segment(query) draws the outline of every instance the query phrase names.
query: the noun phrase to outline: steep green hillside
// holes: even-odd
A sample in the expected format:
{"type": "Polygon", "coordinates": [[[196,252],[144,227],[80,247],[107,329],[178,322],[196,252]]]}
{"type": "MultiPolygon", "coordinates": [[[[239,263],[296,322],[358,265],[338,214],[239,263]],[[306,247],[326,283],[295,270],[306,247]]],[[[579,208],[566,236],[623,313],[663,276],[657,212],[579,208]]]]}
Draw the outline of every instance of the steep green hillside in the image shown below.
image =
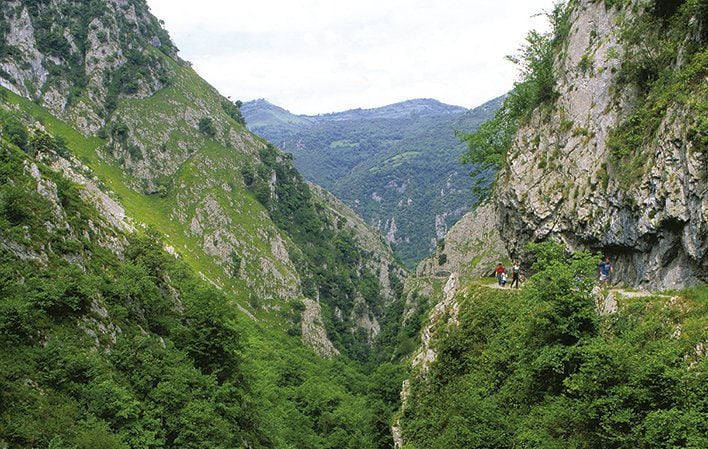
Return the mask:
{"type": "MultiPolygon", "coordinates": [[[[86,8],[68,1],[62,9],[53,4],[3,6],[6,40],[24,44],[4,55],[5,66],[18,68],[33,55],[42,55],[41,66],[46,71],[58,60],[44,58],[42,36],[33,25],[56,15],[58,25],[68,29],[88,27],[83,46],[69,47],[69,56],[84,62],[84,70],[88,74],[92,52],[110,50],[118,59],[117,66],[100,66],[105,75],[100,81],[89,79],[81,96],[89,99],[82,114],[75,115],[69,101],[59,110],[38,107],[36,103],[49,107],[53,80],[32,72],[45,82],[34,103],[8,93],[6,107],[28,124],[40,119],[50,132],[71,142],[72,151],[98,176],[98,181],[114,193],[135,223],[152,225],[169,238],[170,246],[204,278],[238,300],[238,305],[249,313],[269,319],[286,320],[282,326],[303,332],[303,339],[323,355],[346,351],[363,359],[383,323],[385,304],[396,295],[389,286],[404,274],[384,241],[363,249],[350,221],[338,223],[336,217],[324,213],[323,207],[288,159],[244,128],[238,107],[221,96],[184,62],[152,45],[151,34],[131,36],[124,21],[155,24],[143,2],[129,2],[121,7],[109,2],[104,7],[86,8]],[[135,69],[130,60],[119,56],[137,52],[150,69],[160,67],[164,83],[156,86],[147,75],[133,78],[139,87],[135,92],[119,92],[109,105],[109,97],[93,96],[92,91],[107,93],[104,78],[135,69]],[[87,113],[96,114],[101,125],[92,137],[84,119],[87,113]],[[91,32],[97,33],[106,28],[104,39],[93,39],[91,32]],[[311,321],[301,322],[301,317],[307,316],[311,321]],[[64,124],[51,115],[67,120],[64,124]],[[78,126],[85,135],[74,130],[78,126]]],[[[11,89],[21,94],[17,79],[21,74],[5,79],[11,89]]],[[[71,83],[71,77],[58,72],[55,83],[71,83]]],[[[24,84],[35,78],[26,75],[24,84]]]]}
{"type": "Polygon", "coordinates": [[[596,259],[586,253],[566,254],[560,245],[538,246],[536,272],[521,291],[498,290],[474,282],[461,287],[453,301],[440,303],[430,318],[434,324],[425,354],[434,356],[419,366],[407,390],[400,422],[404,448],[504,448],[527,447],[560,448],[697,448],[707,446],[708,415],[705,342],[708,337],[708,291],[705,287],[651,296],[626,296],[593,290],[596,259]],[[612,301],[609,315],[603,306],[612,301]]]}
{"type": "Polygon", "coordinates": [[[316,116],[294,115],[263,100],[244,103],[243,109],[249,128],[294,155],[294,163],[305,177],[329,190],[357,212],[370,224],[385,234],[403,260],[411,266],[428,254],[438,239],[466,212],[474,201],[471,191],[472,181],[458,165],[464,148],[455,135],[456,131],[474,129],[492,116],[501,103],[500,97],[470,111],[431,100],[413,100],[373,109],[360,109],[316,116]]]}
{"type": "MultiPolygon", "coordinates": [[[[396,405],[402,370],[387,363],[365,374],[345,357],[326,361],[302,346],[297,339],[239,314],[231,298],[199,277],[187,264],[162,249],[168,240],[152,228],[126,234],[120,221],[111,220],[92,204],[104,205],[96,187],[77,185],[0,138],[0,387],[0,443],[3,447],[104,448],[210,447],[219,448],[250,447],[389,447],[388,419],[396,405]]],[[[44,161],[69,167],[71,162],[57,155],[73,148],[41,131],[30,131],[26,142],[13,117],[4,114],[0,122],[4,134],[44,161]]]]}
{"type": "Polygon", "coordinates": [[[400,302],[402,279],[406,274],[386,242],[349,209],[326,192],[307,184],[287,156],[245,129],[238,105],[222,97],[174,54],[174,48],[143,0],[117,0],[102,2],[5,2],[0,5],[3,45],[0,57],[0,106],[0,132],[8,162],[2,180],[0,235],[4,294],[0,297],[4,339],[0,360],[3,390],[0,447],[55,447],[390,447],[389,425],[402,375],[400,366],[388,364],[397,349],[395,343],[372,355],[380,331],[396,327],[403,317],[389,307],[400,302]],[[57,208],[37,198],[48,193],[45,181],[30,179],[37,170],[59,187],[57,208]]]}

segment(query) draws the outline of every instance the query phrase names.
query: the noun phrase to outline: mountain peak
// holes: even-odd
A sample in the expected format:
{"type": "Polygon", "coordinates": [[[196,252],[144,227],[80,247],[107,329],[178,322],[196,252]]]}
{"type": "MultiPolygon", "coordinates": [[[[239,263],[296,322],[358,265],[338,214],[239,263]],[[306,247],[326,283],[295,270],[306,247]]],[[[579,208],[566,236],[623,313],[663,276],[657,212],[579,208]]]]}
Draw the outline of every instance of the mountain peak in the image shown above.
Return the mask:
{"type": "Polygon", "coordinates": [[[428,116],[452,114],[465,112],[467,109],[463,107],[446,104],[431,98],[420,98],[418,99],[411,99],[379,107],[363,109],[359,108],[338,112],[317,115],[313,117],[318,119],[335,120],[344,120],[361,119],[365,120],[374,119],[394,119],[407,117],[415,115],[422,116],[428,116]]]}

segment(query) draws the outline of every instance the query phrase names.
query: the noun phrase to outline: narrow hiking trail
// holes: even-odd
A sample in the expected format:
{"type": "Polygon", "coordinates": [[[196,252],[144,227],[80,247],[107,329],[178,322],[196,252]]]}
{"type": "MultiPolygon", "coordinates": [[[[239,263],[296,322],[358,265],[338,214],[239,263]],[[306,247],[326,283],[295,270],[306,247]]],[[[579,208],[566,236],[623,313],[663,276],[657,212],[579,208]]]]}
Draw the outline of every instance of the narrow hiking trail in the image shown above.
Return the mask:
{"type": "MultiPolygon", "coordinates": [[[[618,295],[626,298],[649,297],[657,297],[670,298],[674,296],[672,295],[658,291],[654,292],[645,290],[641,290],[621,288],[616,288],[604,289],[598,286],[600,292],[602,292],[604,296],[611,294],[618,295]]],[[[508,282],[506,286],[500,286],[495,280],[492,284],[491,280],[490,283],[480,284],[485,287],[493,289],[506,290],[519,291],[524,289],[525,283],[521,283],[519,289],[510,287],[508,282]]]]}

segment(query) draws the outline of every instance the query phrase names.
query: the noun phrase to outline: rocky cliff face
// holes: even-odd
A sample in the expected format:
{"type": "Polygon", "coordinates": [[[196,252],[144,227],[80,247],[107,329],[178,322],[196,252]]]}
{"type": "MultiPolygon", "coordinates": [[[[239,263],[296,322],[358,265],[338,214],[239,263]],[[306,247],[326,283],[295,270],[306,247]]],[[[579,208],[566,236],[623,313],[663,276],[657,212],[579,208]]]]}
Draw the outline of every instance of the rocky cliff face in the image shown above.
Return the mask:
{"type": "Polygon", "coordinates": [[[521,254],[525,242],[557,238],[572,249],[587,248],[605,253],[615,262],[616,281],[633,286],[661,289],[681,287],[708,279],[708,224],[708,195],[705,112],[707,85],[705,58],[706,19],[692,2],[665,11],[652,2],[607,2],[584,0],[573,2],[566,41],[553,66],[557,101],[538,107],[520,127],[499,176],[492,202],[497,205],[497,226],[511,255],[521,254]],[[657,61],[669,64],[671,76],[663,72],[657,61]]]}
{"type": "Polygon", "coordinates": [[[152,94],[168,83],[168,68],[155,53],[176,57],[176,49],[158,21],[151,15],[145,1],[112,0],[104,2],[36,2],[6,1],[0,8],[0,31],[3,35],[0,50],[0,84],[18,94],[33,99],[54,113],[71,119],[83,132],[95,132],[102,126],[119,98],[143,98],[152,94]]]}
{"type": "Polygon", "coordinates": [[[452,274],[463,276],[481,277],[487,275],[493,271],[497,261],[508,259],[506,242],[502,240],[498,226],[496,205],[488,202],[479,206],[473,211],[467,213],[451,228],[437,246],[434,252],[419,264],[416,271],[417,276],[445,276],[452,274]]]}

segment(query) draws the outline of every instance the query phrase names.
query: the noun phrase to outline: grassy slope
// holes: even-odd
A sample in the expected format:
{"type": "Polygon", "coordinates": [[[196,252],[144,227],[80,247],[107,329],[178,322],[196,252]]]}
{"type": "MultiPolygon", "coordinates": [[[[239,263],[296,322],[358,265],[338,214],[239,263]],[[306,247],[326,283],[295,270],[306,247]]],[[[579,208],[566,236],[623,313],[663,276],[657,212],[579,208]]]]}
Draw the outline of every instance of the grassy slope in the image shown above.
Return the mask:
{"type": "MultiPolygon", "coordinates": [[[[0,243],[0,342],[0,401],[7,406],[0,409],[0,447],[41,447],[110,448],[171,446],[190,447],[239,447],[243,437],[255,447],[375,447],[375,423],[382,421],[381,406],[390,413],[393,405],[382,402],[381,388],[391,391],[401,385],[399,377],[378,377],[385,382],[371,382],[357,365],[343,358],[325,361],[269,323],[236,316],[237,312],[225,306],[227,299],[161,250],[159,241],[143,240],[142,231],[129,237],[125,260],[99,245],[103,238],[123,234],[107,225],[95,209],[80,198],[77,188],[40,163],[39,172],[57,184],[61,207],[73,230],[67,234],[61,226],[48,230],[44,223],[53,219],[53,206],[36,192],[36,183],[27,168],[33,161],[0,138],[0,243]],[[230,357],[238,357],[236,372],[224,383],[216,381],[211,368],[199,364],[201,351],[192,352],[194,342],[211,351],[224,346],[229,354],[209,358],[210,363],[226,364],[230,357]],[[23,262],[3,245],[13,241],[47,255],[47,264],[23,262]],[[30,204],[17,213],[7,200],[19,196],[21,204],[30,204]],[[218,313],[200,324],[191,321],[205,313],[218,313]],[[213,332],[208,327],[225,325],[231,330],[225,333],[213,332]],[[73,264],[74,256],[79,255],[83,270],[73,264]]],[[[387,427],[384,414],[384,431],[377,436],[386,440],[387,427]]]]}
{"type": "MultiPolygon", "coordinates": [[[[83,163],[88,166],[121,203],[126,210],[126,214],[138,223],[155,227],[169,238],[170,245],[174,247],[191,267],[227,290],[239,300],[246,300],[244,281],[228,275],[214,259],[203,252],[200,239],[189,233],[183,224],[173,218],[178,190],[174,189],[164,197],[139,193],[128,186],[135,184],[136,179],[127,175],[117,162],[101,156],[101,148],[107,143],[103,139],[84,136],[68,124],[56,118],[43,108],[8,91],[8,101],[43,124],[50,133],[64,138],[68,146],[83,163]]],[[[121,117],[133,117],[147,132],[139,134],[149,143],[153,142],[151,133],[160,131],[164,125],[154,117],[177,115],[183,106],[191,100],[185,93],[185,89],[194,89],[203,97],[212,91],[192,70],[175,65],[176,78],[173,84],[147,99],[123,101],[118,111],[121,117]]],[[[182,165],[173,178],[173,185],[191,186],[205,174],[198,168],[198,162],[206,159],[216,162],[222,159],[221,169],[211,173],[216,179],[229,180],[234,178],[233,172],[222,167],[237,166],[247,158],[241,153],[224,147],[181,126],[170,134],[169,146],[181,142],[194,149],[192,156],[182,165]]],[[[242,183],[232,182],[239,190],[228,196],[222,189],[212,187],[202,193],[211,193],[225,206],[231,220],[239,225],[242,231],[238,237],[245,239],[265,257],[272,257],[269,243],[254,230],[265,225],[267,213],[254,197],[242,187],[242,183]]],[[[255,278],[260,278],[259,267],[252,263],[247,265],[247,269],[255,278]]],[[[194,211],[194,204],[199,200],[192,197],[190,213],[194,211]]],[[[270,232],[277,232],[271,223],[270,232]]],[[[235,128],[241,125],[231,123],[235,128]]]]}
{"type": "MultiPolygon", "coordinates": [[[[252,385],[254,401],[259,402],[258,413],[262,416],[260,433],[268,438],[275,447],[320,447],[330,439],[370,447],[373,432],[365,430],[378,418],[368,404],[369,382],[357,366],[342,358],[330,361],[322,359],[301,345],[298,338],[286,337],[282,324],[273,313],[256,313],[260,321],[241,319],[238,324],[245,339],[243,369],[252,385]],[[335,429],[317,424],[316,415],[324,411],[331,414],[330,424],[347,430],[331,434],[335,429]],[[326,405],[319,403],[321,397],[328,397],[326,405]]],[[[234,179],[234,168],[247,157],[233,149],[224,147],[215,142],[209,142],[181,166],[173,178],[173,188],[164,197],[139,193],[129,187],[135,182],[117,163],[99,156],[106,140],[84,136],[34,103],[7,92],[8,102],[22,113],[43,124],[47,131],[66,140],[68,148],[93,171],[109,192],[120,201],[134,222],[156,227],[190,267],[223,285],[229,299],[247,307],[249,289],[239,280],[226,275],[223,268],[202,251],[199,239],[189,234],[185,226],[173,218],[179,194],[193,194],[191,208],[198,199],[211,192],[229,213],[229,218],[240,227],[240,239],[249,239],[264,257],[272,257],[266,237],[268,232],[279,232],[268,220],[266,211],[243,186],[240,179],[234,179]],[[206,185],[196,193],[185,187],[203,184],[207,168],[211,178],[219,180],[218,185],[206,185]],[[221,181],[233,183],[232,193],[219,188],[221,181]]],[[[135,107],[131,112],[140,116],[156,109],[168,114],[175,98],[169,90],[145,100],[146,110],[135,107]]],[[[185,81],[199,82],[189,69],[182,73],[185,81]]],[[[260,267],[247,265],[252,272],[257,272],[260,267]]]]}

